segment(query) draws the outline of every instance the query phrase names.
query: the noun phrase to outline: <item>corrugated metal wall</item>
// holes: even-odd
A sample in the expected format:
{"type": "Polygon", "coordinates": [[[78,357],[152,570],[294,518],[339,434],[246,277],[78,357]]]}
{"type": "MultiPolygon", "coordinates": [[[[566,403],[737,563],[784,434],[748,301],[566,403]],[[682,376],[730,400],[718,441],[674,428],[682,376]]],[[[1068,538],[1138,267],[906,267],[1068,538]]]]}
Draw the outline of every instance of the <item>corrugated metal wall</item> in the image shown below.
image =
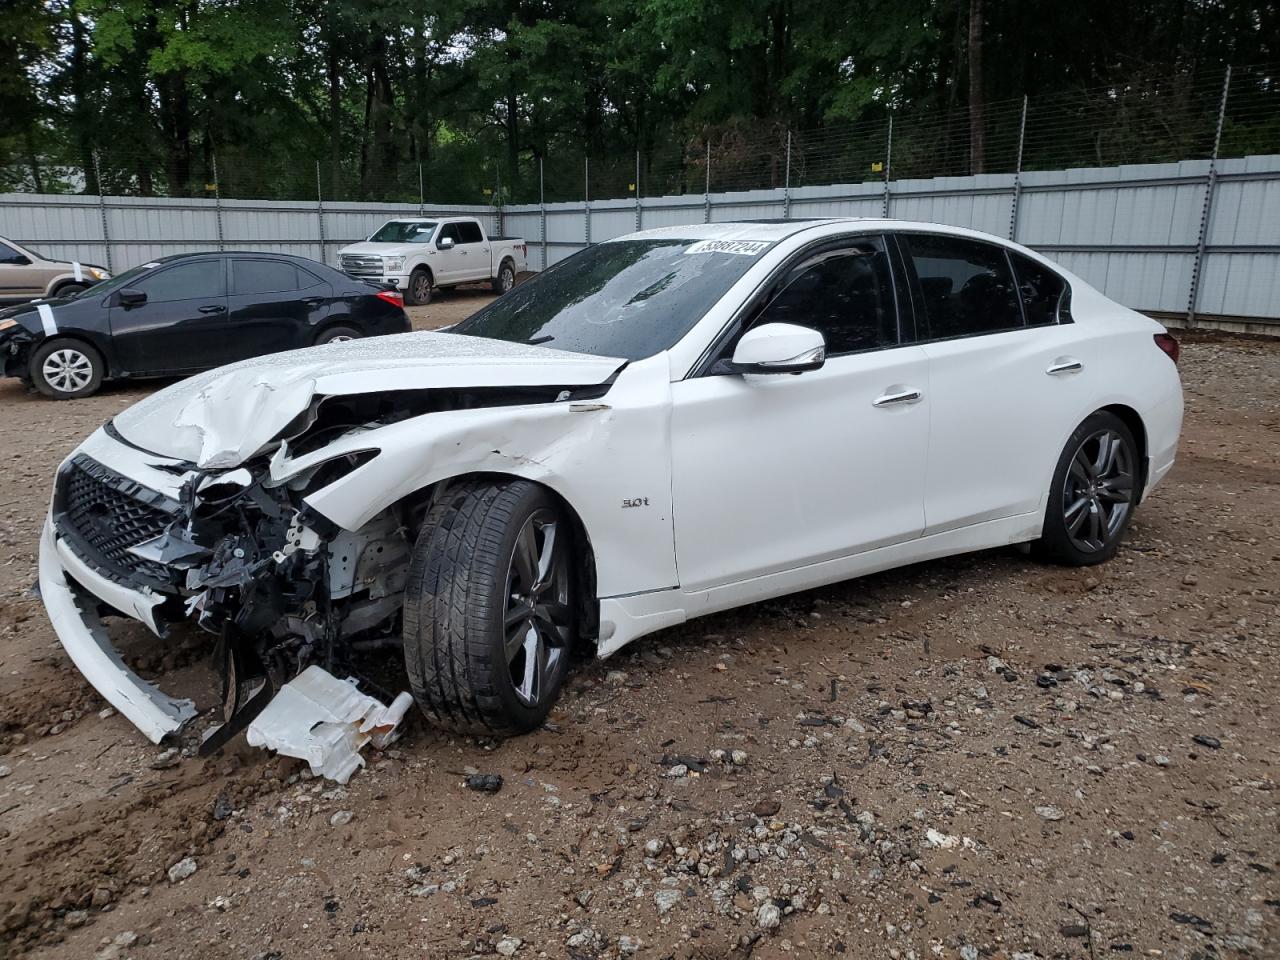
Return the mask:
{"type": "MultiPolygon", "coordinates": [[[[1046,254],[1123,303],[1145,311],[1179,313],[1187,311],[1208,182],[1209,160],[1001,175],[890,181],[888,188],[880,182],[690,196],[554,204],[505,207],[504,228],[529,240],[531,270],[555,262],[592,243],[642,228],[766,217],[882,216],[887,206],[889,217],[970,227],[1014,239],[1046,254]]],[[[1218,161],[1198,298],[1200,315],[1280,319],[1280,155],[1218,161]]]]}
{"type": "Polygon", "coordinates": [[[490,227],[496,223],[495,209],[485,205],[442,206],[407,204],[324,203],[322,208],[313,202],[146,198],[63,195],[0,194],[0,234],[50,257],[111,266],[116,273],[160,256],[214,249],[248,249],[301,255],[335,264],[337,249],[366,237],[389,218],[420,215],[470,215],[484,218],[490,227]]]}
{"type": "MultiPolygon", "coordinates": [[[[966,226],[1013,238],[1048,255],[1121,302],[1142,310],[1181,313],[1187,311],[1209,181],[1209,160],[1107,168],[894,181],[715,194],[514,206],[499,211],[484,205],[421,208],[428,215],[463,214],[483,217],[493,228],[528,239],[530,269],[542,269],[585,246],[642,228],[766,217],[882,216],[966,226]]],[[[165,254],[219,248],[277,250],[335,262],[337,248],[366,236],[388,217],[419,214],[418,205],[196,200],[0,194],[0,234],[56,257],[106,264],[109,237],[111,267],[118,271],[165,254]]],[[[1217,161],[1198,295],[1198,314],[1280,320],[1280,155],[1217,161]]]]}

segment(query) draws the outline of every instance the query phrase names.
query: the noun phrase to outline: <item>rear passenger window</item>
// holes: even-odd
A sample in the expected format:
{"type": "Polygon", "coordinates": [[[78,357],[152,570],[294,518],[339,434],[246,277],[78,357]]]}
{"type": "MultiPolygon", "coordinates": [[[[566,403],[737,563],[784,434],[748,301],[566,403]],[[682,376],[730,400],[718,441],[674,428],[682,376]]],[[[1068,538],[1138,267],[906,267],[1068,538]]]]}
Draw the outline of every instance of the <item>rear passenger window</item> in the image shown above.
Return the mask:
{"type": "Polygon", "coordinates": [[[460,222],[457,225],[461,243],[479,243],[483,242],[483,236],[479,224],[474,222],[460,222]]]}
{"type": "Polygon", "coordinates": [[[1022,302],[1027,325],[1032,326],[1050,325],[1062,322],[1071,322],[1066,310],[1068,297],[1066,281],[1052,270],[1020,254],[1011,252],[1019,292],[1022,302]]]}
{"type": "Polygon", "coordinates": [[[1023,318],[1008,260],[1002,248],[962,238],[918,234],[902,236],[903,246],[914,265],[924,303],[929,339],[943,339],[977,335],[1023,327],[1023,318]]]}
{"type": "Polygon", "coordinates": [[[894,292],[886,254],[880,240],[820,254],[797,265],[784,280],[781,290],[768,304],[752,326],[778,322],[794,324],[814,329],[824,334],[827,356],[831,356],[896,345],[898,338],[894,292]]]}
{"type": "Polygon", "coordinates": [[[292,291],[300,288],[298,269],[292,263],[266,260],[234,260],[232,266],[232,295],[260,294],[292,291]]]}

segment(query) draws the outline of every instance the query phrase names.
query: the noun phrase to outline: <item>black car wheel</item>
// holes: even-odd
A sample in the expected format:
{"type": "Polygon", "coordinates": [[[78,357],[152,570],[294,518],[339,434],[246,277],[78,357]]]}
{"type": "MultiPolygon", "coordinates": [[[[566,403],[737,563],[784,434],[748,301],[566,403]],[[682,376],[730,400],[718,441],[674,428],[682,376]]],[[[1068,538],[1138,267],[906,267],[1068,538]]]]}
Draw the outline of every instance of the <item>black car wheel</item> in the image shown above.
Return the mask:
{"type": "Polygon", "coordinates": [[[453,731],[485,736],[508,736],[531,731],[543,722],[562,689],[576,632],[576,579],[569,520],[547,490],[527,480],[474,482],[453,488],[429,511],[413,551],[404,601],[403,634],[406,665],[413,695],[427,717],[453,731]]]}
{"type": "Polygon", "coordinates": [[[1113,558],[1132,517],[1139,493],[1139,453],[1131,431],[1120,418],[1106,411],[1099,411],[1085,420],[1070,437],[1059,459],[1050,491],[1042,537],[1035,545],[1036,552],[1048,560],[1072,566],[1083,566],[1101,563],[1113,558]]]}
{"type": "Polygon", "coordinates": [[[315,342],[319,345],[351,341],[362,337],[361,331],[349,326],[340,325],[326,328],[317,338],[315,342]]]}
{"type": "Polygon", "coordinates": [[[430,272],[424,268],[416,268],[411,275],[405,297],[406,304],[412,306],[424,306],[430,303],[432,295],[433,284],[430,272]]]}
{"type": "Polygon", "coordinates": [[[101,354],[93,347],[80,341],[63,338],[56,338],[42,343],[31,353],[28,363],[28,373],[32,383],[39,392],[51,398],[63,400],[90,396],[98,390],[105,373],[105,365],[101,354]]]}
{"type": "Polygon", "coordinates": [[[67,298],[72,297],[87,289],[89,285],[76,282],[70,282],[60,285],[53,293],[54,298],[67,298]]]}
{"type": "Polygon", "coordinates": [[[515,272],[514,267],[510,260],[502,262],[498,274],[493,281],[493,289],[495,293],[502,294],[507,292],[512,289],[515,284],[515,272]]]}

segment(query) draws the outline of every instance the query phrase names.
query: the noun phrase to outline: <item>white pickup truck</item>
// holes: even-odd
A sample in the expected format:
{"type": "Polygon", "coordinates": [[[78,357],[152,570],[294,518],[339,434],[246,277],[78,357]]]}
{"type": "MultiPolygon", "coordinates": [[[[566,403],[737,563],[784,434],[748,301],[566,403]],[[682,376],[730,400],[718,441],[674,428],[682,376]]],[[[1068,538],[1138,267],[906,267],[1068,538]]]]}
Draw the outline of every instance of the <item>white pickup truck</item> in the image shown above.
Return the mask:
{"type": "Polygon", "coordinates": [[[391,283],[403,291],[406,305],[424,305],[430,302],[433,289],[447,290],[459,284],[489,281],[496,293],[504,293],[514,286],[517,275],[526,268],[527,246],[523,238],[491,237],[477,218],[444,218],[407,218],[387,221],[365,241],[350,245],[339,251],[339,268],[352,276],[391,283]]]}

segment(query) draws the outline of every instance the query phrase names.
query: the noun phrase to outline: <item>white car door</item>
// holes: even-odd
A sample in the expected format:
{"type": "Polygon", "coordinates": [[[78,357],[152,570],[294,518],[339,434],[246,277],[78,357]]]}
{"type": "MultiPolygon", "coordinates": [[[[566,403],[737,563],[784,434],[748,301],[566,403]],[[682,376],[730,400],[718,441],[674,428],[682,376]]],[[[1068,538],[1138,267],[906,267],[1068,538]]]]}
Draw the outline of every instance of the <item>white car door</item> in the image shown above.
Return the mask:
{"type": "Polygon", "coordinates": [[[465,221],[457,224],[461,241],[459,248],[462,255],[462,268],[467,281],[483,281],[491,278],[491,260],[490,247],[478,223],[465,221]]]}
{"type": "Polygon", "coordinates": [[[435,242],[436,250],[432,264],[433,278],[437,287],[455,284],[467,281],[467,265],[469,258],[461,241],[459,223],[445,223],[441,228],[435,242]]]}
{"type": "Polygon", "coordinates": [[[925,489],[926,536],[986,521],[1031,514],[1040,509],[1065,439],[1073,429],[1084,395],[1092,388],[1087,345],[1074,324],[1056,322],[1066,283],[1049,269],[999,246],[965,238],[923,233],[899,235],[902,251],[918,281],[920,337],[929,360],[931,438],[925,489]],[[1022,266],[1017,278],[1013,272],[1014,258],[1022,266]]]}
{"type": "Polygon", "coordinates": [[[897,292],[882,238],[845,239],[786,269],[742,329],[778,321],[819,329],[828,344],[824,367],[800,374],[744,375],[724,371],[737,337],[732,338],[705,372],[672,385],[673,507],[681,587],[688,592],[757,577],[916,538],[924,529],[923,487],[928,435],[928,360],[921,346],[899,345],[897,292]]]}

